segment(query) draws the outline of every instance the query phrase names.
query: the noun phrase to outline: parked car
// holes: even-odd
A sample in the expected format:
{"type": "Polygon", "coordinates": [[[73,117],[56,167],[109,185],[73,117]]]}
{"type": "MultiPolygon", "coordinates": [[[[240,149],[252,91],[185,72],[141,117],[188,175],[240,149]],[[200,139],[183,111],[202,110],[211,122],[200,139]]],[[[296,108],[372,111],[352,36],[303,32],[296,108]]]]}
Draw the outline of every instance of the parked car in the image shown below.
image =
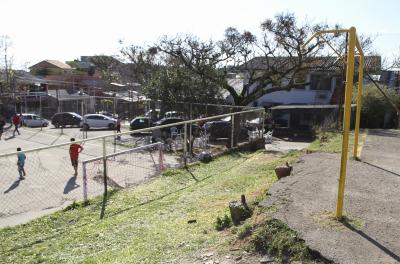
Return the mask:
{"type": "Polygon", "coordinates": [[[52,117],[51,122],[56,128],[60,127],[64,127],[68,125],[71,126],[75,126],[79,127],[82,120],[82,118],[79,114],[72,112],[59,112],[61,113],[57,113],[52,117]]]}
{"type": "MultiPolygon", "coordinates": [[[[185,121],[181,118],[175,117],[170,117],[172,118],[165,117],[160,120],[156,122],[155,121],[155,126],[167,125],[170,124],[182,122],[185,121]]],[[[181,125],[174,126],[179,129],[179,130],[183,128],[183,124],[179,124],[181,125]]],[[[165,130],[169,130],[169,128],[163,128],[162,131],[165,130]]]]}
{"type": "Polygon", "coordinates": [[[164,118],[181,118],[185,115],[181,112],[175,111],[169,111],[164,114],[164,118]]]}
{"type": "Polygon", "coordinates": [[[137,117],[133,119],[132,119],[130,123],[130,129],[133,130],[141,129],[146,128],[153,126],[153,123],[150,117],[137,117]]]}
{"type": "MultiPolygon", "coordinates": [[[[207,122],[204,126],[206,133],[210,135],[210,140],[213,141],[219,138],[230,138],[232,133],[231,128],[231,122],[222,120],[216,120],[218,121],[213,121],[207,122]]],[[[246,139],[248,136],[248,130],[245,128],[241,126],[240,129],[239,139],[242,140],[246,139]]]]}
{"type": "Polygon", "coordinates": [[[113,114],[109,112],[103,111],[101,112],[97,113],[103,115],[113,118],[113,114]]]}
{"type": "Polygon", "coordinates": [[[22,125],[29,127],[46,127],[49,125],[49,121],[35,114],[30,114],[24,113],[26,114],[22,114],[21,126],[22,125]]]}
{"type": "Polygon", "coordinates": [[[103,128],[114,129],[116,126],[117,120],[108,116],[101,114],[88,114],[84,116],[82,121],[81,122],[81,126],[82,126],[84,130],[88,130],[91,128],[103,128]]]}

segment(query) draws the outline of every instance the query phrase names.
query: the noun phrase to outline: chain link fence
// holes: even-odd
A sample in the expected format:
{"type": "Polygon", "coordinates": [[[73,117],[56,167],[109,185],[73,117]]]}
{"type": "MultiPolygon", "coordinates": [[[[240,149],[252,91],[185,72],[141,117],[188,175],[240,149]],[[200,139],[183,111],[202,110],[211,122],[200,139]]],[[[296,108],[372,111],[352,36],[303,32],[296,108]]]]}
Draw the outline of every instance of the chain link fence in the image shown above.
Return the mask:
{"type": "MultiPolygon", "coordinates": [[[[39,130],[31,135],[25,133],[20,136],[27,140],[51,146],[28,150],[21,150],[26,154],[25,167],[26,175],[23,179],[19,178],[17,159],[18,152],[0,155],[0,165],[1,171],[0,186],[3,191],[0,194],[0,218],[52,208],[60,208],[77,201],[86,200],[99,195],[106,197],[107,189],[119,189],[134,186],[157,175],[164,169],[182,167],[191,162],[212,158],[234,147],[251,146],[253,141],[262,141],[264,108],[257,108],[241,111],[237,108],[213,105],[181,105],[189,110],[184,117],[171,124],[163,124],[142,129],[118,133],[111,131],[109,135],[98,137],[88,137],[85,132],[77,130],[73,136],[77,139],[75,143],[79,144],[84,148],[79,155],[78,175],[74,175],[74,169],[71,163],[69,150],[71,142],[56,144],[58,139],[50,138],[39,130]],[[209,113],[218,114],[213,116],[203,117],[209,113]],[[186,116],[191,119],[185,121],[186,116]]],[[[59,136],[65,142],[68,138],[59,136]]]]}

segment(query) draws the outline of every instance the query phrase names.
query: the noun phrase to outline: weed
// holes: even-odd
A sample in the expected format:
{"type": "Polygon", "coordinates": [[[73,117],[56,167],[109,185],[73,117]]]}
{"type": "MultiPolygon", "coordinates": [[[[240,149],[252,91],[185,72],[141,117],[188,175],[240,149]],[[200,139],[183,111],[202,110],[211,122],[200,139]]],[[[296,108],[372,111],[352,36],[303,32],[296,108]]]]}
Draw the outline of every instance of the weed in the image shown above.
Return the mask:
{"type": "Polygon", "coordinates": [[[240,239],[244,239],[246,237],[250,236],[252,234],[252,230],[253,228],[251,224],[249,223],[245,223],[239,228],[238,233],[238,238],[240,239]]]}
{"type": "Polygon", "coordinates": [[[275,219],[266,219],[263,223],[259,223],[254,229],[251,239],[252,246],[255,250],[264,254],[268,253],[277,256],[278,260],[282,261],[287,260],[308,262],[312,261],[315,263],[330,263],[328,260],[324,259],[314,252],[309,249],[303,240],[299,239],[296,232],[290,229],[287,225],[280,221],[275,219]]]}
{"type": "Polygon", "coordinates": [[[215,224],[215,228],[217,231],[221,231],[225,229],[230,228],[232,225],[232,221],[230,217],[226,214],[225,214],[223,218],[217,217],[215,224]]]}

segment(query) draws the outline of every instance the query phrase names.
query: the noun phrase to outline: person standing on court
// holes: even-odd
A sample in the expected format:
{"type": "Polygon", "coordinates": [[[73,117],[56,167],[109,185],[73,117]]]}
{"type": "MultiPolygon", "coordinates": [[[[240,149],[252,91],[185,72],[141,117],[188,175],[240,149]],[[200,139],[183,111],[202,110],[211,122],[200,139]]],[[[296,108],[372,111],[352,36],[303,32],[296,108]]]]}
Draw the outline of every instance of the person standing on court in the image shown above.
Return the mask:
{"type": "Polygon", "coordinates": [[[74,138],[70,138],[72,139],[70,140],[72,143],[70,146],[69,151],[71,161],[71,165],[73,166],[75,173],[74,175],[77,176],[78,163],[79,153],[83,151],[83,147],[80,145],[72,142],[76,141],[75,140],[74,138]]]}
{"type": "Polygon", "coordinates": [[[12,121],[15,127],[13,132],[13,136],[15,136],[15,132],[17,132],[19,136],[20,134],[20,133],[18,129],[19,126],[21,122],[21,117],[16,113],[15,112],[12,118],[12,121]]]}
{"type": "Polygon", "coordinates": [[[117,118],[116,127],[116,133],[121,133],[121,118],[119,117],[117,118]]]}
{"type": "Polygon", "coordinates": [[[18,147],[17,150],[17,161],[18,171],[20,176],[20,180],[23,180],[26,175],[25,169],[24,168],[26,157],[26,156],[20,147],[18,147]]]}

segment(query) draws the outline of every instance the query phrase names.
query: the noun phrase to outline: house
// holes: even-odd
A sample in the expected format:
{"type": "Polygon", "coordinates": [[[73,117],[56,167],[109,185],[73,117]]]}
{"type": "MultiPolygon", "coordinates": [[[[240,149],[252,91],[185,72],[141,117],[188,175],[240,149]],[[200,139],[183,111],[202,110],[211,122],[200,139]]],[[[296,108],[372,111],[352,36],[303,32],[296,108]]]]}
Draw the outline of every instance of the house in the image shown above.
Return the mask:
{"type": "MultiPolygon", "coordinates": [[[[338,115],[341,114],[338,105],[326,104],[328,105],[285,105],[273,106],[268,110],[271,112],[273,123],[270,128],[274,130],[274,135],[278,137],[310,137],[314,136],[314,132],[319,128],[326,130],[339,127],[342,125],[338,123],[338,115]]],[[[352,119],[354,119],[354,114],[356,105],[352,103],[352,119]]]]}
{"type": "MultiPolygon", "coordinates": [[[[336,57],[312,57],[305,61],[305,69],[297,78],[296,83],[304,83],[304,85],[296,85],[288,91],[277,91],[268,93],[253,101],[249,106],[258,106],[269,107],[277,105],[288,105],[292,104],[307,105],[317,105],[336,104],[340,101],[340,97],[344,95],[344,90],[341,89],[343,82],[342,74],[343,70],[343,62],[336,57]]],[[[245,65],[240,66],[237,70],[235,77],[228,79],[228,84],[232,86],[236,91],[241,91],[243,87],[248,81],[247,75],[249,70],[253,72],[260,72],[267,71],[269,68],[274,67],[280,70],[284,70],[291,66],[291,61],[297,58],[279,57],[268,58],[262,57],[256,57],[250,61],[245,65]]],[[[375,73],[380,71],[381,67],[381,56],[366,56],[364,70],[370,73],[375,73]]],[[[282,85],[286,85],[288,80],[282,80],[282,85]]],[[[255,88],[250,86],[249,93],[255,88]]],[[[228,96],[227,101],[233,101],[228,96]]],[[[273,85],[268,84],[267,89],[273,85]]],[[[357,75],[357,66],[355,73],[357,75]]]]}
{"type": "Polygon", "coordinates": [[[380,83],[387,86],[389,88],[393,88],[399,90],[400,88],[400,70],[398,67],[397,69],[385,70],[380,73],[379,79],[379,83],[380,83]]]}
{"type": "MultiPolygon", "coordinates": [[[[343,61],[335,57],[313,57],[305,59],[302,72],[296,76],[293,87],[287,90],[271,92],[263,95],[249,104],[249,106],[260,106],[271,109],[275,135],[311,135],[315,127],[328,125],[336,124],[342,109],[338,106],[344,103],[343,61]]],[[[228,79],[228,84],[237,91],[241,91],[245,85],[249,83],[247,76],[251,74],[254,76],[267,72],[284,72],[289,70],[297,58],[279,57],[268,58],[262,57],[256,57],[238,69],[234,78],[228,79]]],[[[381,60],[380,56],[365,56],[364,70],[372,74],[380,72],[381,68],[381,60]]],[[[354,82],[358,81],[358,58],[356,58],[355,76],[354,82]]],[[[283,79],[278,81],[278,85],[286,86],[290,80],[283,79]]],[[[251,93],[259,85],[256,83],[248,88],[248,92],[251,93]]],[[[271,88],[273,84],[268,84],[265,89],[271,88]]]]}
{"type": "Polygon", "coordinates": [[[57,60],[45,60],[40,62],[29,67],[30,72],[34,75],[44,76],[51,75],[58,75],[67,73],[72,71],[72,69],[69,65],[57,60]]]}

